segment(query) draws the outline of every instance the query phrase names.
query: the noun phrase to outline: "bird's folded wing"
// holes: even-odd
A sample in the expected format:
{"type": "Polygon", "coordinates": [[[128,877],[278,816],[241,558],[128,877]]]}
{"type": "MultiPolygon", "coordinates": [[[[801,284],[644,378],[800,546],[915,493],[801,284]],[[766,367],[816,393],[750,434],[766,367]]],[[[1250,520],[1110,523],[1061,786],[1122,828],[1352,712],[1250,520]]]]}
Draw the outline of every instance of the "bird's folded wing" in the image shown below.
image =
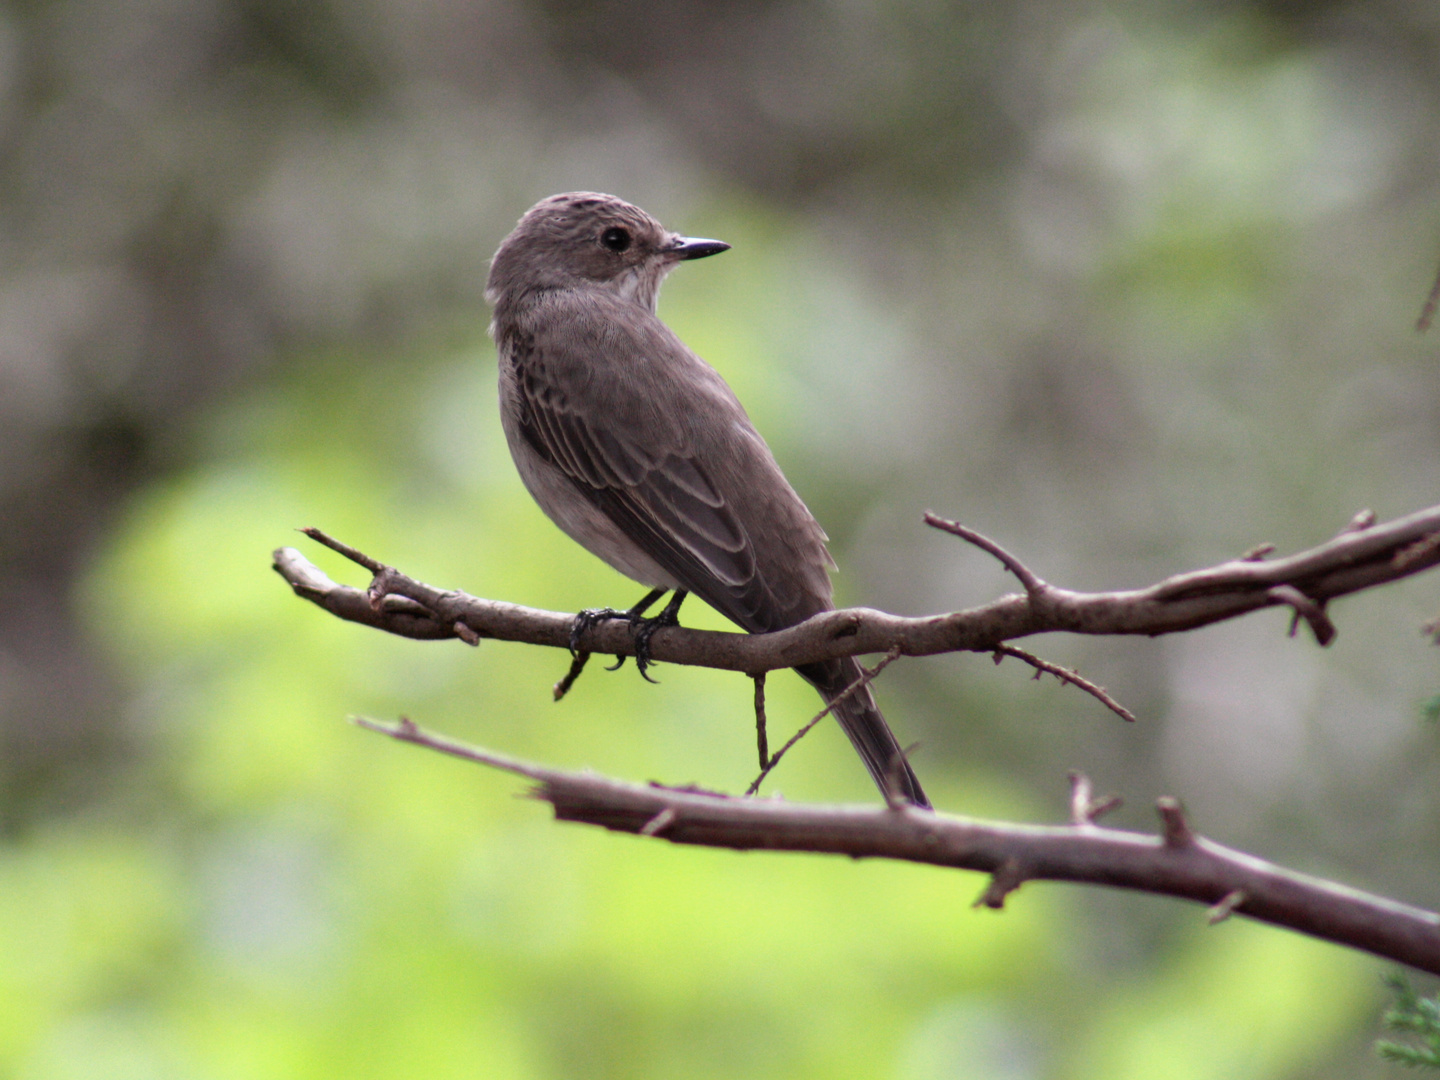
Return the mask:
{"type": "Polygon", "coordinates": [[[770,629],[775,620],[774,600],[757,569],[753,542],[736,512],[683,437],[683,425],[651,417],[648,423],[602,395],[587,395],[584,406],[566,383],[576,369],[542,345],[520,368],[517,381],[522,403],[520,425],[522,434],[539,455],[562,472],[641,549],[689,590],[749,631],[770,629]]]}

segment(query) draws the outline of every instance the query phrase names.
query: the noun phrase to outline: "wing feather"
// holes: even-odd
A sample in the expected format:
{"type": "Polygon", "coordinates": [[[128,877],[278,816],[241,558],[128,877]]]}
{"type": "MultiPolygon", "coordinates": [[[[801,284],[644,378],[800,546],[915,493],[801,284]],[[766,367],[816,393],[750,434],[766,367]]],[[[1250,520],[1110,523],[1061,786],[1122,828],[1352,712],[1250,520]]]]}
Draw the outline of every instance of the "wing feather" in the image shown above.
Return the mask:
{"type": "Polygon", "coordinates": [[[734,508],[684,438],[680,423],[629,424],[588,414],[565,384],[573,364],[554,343],[540,340],[517,367],[517,386],[522,398],[521,431],[532,447],[576,485],[578,491],[605,512],[630,540],[692,592],[747,629],[765,629],[774,621],[772,593],[758,572],[753,541],[734,508]]]}

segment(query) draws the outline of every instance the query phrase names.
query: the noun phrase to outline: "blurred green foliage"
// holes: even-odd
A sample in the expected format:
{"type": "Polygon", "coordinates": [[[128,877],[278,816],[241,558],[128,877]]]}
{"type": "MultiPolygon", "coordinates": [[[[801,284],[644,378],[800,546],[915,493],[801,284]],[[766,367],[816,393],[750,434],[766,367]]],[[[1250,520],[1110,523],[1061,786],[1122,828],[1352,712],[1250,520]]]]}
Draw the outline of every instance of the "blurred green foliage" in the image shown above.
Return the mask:
{"type": "MultiPolygon", "coordinates": [[[[980,879],[923,867],[690,850],[553,823],[512,779],[379,738],[343,722],[347,713],[395,717],[556,766],[740,790],[755,772],[749,684],[737,675],[662,667],[659,687],[593,667],[563,704],[549,699],[565,655],[511,644],[412,643],[339,622],[293,596],[265,566],[269,550],[293,542],[339,579],[358,572],[290,531],[312,523],[432,583],[556,610],[631,603],[640,593],[545,521],[516,478],[495,418],[494,363],[478,298],[487,254],[525,205],[555,189],[607,187],[735,250],[667,284],[661,314],[730,380],[836,544],[838,598],[912,613],[964,605],[1014,587],[992,563],[918,527],[927,505],[995,534],[1052,580],[1080,588],[1137,585],[1272,540],[1287,549],[1323,540],[1364,504],[1389,517],[1431,501],[1440,479],[1440,368],[1408,331],[1434,267],[1437,114],[1422,5],[1359,18],[1339,5],[1130,5],[1112,10],[1022,3],[966,14],[938,5],[650,5],[110,4],[25,4],[0,18],[0,89],[14,108],[13,152],[0,161],[9,271],[0,300],[0,489],[7,569],[22,583],[0,644],[0,1078],[589,1077],[1347,1078],[1386,1067],[1368,1058],[1379,1006],[1371,960],[1236,918],[1208,929],[1198,909],[1148,898],[1030,884],[999,914],[971,909],[980,879]]],[[[1435,587],[1425,580],[1337,604],[1340,641],[1323,655],[1265,615],[1162,643],[1043,641],[1046,655],[1096,675],[1145,718],[1124,731],[1092,703],[981,658],[949,657],[891,667],[878,691],[940,807],[1041,822],[1063,816],[1062,771],[1079,766],[1130,800],[1118,822],[1149,829],[1145,806],[1160,790],[1184,796],[1199,829],[1284,862],[1429,904],[1436,893],[1436,746],[1413,714],[1436,681],[1415,627],[1433,614],[1435,587]]],[[[773,785],[795,799],[873,800],[873,790],[842,736],[825,724],[788,757],[773,785]]],[[[793,677],[769,681],[772,739],[813,715],[815,696],[793,677]]],[[[687,625],[725,625],[692,600],[687,625]]]]}

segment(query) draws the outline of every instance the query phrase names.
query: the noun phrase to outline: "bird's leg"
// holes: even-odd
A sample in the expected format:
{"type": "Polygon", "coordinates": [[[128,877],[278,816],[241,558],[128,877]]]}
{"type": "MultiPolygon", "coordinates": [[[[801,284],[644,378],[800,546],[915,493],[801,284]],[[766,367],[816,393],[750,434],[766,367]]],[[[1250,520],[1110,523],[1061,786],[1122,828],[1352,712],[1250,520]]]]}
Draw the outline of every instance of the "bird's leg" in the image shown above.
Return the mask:
{"type": "Polygon", "coordinates": [[[671,599],[660,613],[653,618],[632,617],[631,623],[634,628],[634,640],[637,669],[647,681],[656,682],[646,674],[646,668],[650,665],[649,642],[654,633],[661,628],[678,625],[678,612],[688,594],[686,590],[677,589],[671,599]]]}
{"type": "Polygon", "coordinates": [[[669,590],[665,588],[654,588],[633,607],[623,611],[610,608],[581,610],[576,616],[571,629],[569,647],[572,654],[580,652],[580,641],[585,632],[601,623],[618,619],[625,619],[634,627],[641,620],[644,613],[669,590]]]}

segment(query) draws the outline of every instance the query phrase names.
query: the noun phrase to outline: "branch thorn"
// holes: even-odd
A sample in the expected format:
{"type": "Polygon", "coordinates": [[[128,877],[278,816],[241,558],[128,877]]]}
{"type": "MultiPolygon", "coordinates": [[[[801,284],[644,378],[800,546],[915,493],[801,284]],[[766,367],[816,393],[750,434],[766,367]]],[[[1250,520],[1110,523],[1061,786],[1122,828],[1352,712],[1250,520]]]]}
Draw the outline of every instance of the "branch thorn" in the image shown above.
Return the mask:
{"type": "Polygon", "coordinates": [[[1294,612],[1289,633],[1293,637],[1298,627],[1298,622],[1302,617],[1310,627],[1318,643],[1322,646],[1328,645],[1336,635],[1336,628],[1325,612],[1323,604],[1317,602],[1292,585],[1282,584],[1273,586],[1267,590],[1266,595],[1272,602],[1290,606],[1294,612]]]}
{"type": "Polygon", "coordinates": [[[1166,847],[1172,849],[1182,849],[1193,845],[1196,839],[1185,818],[1182,806],[1178,799],[1171,796],[1162,796],[1157,799],[1156,806],[1162,821],[1162,837],[1166,847]]]}
{"type": "Polygon", "coordinates": [[[666,807],[638,829],[638,835],[649,837],[654,837],[673,824],[678,815],[672,807],[666,807]]]}
{"type": "Polygon", "coordinates": [[[982,906],[997,910],[1003,909],[1006,897],[1020,887],[1026,879],[1020,863],[1017,859],[1009,858],[997,867],[985,889],[972,905],[977,908],[982,906]]]}
{"type": "Polygon", "coordinates": [[[1207,919],[1208,925],[1215,925],[1229,918],[1239,906],[1245,902],[1247,895],[1243,889],[1235,889],[1227,894],[1209,909],[1207,919]]]}
{"type": "Polygon", "coordinates": [[[1122,805],[1123,801],[1120,796],[1112,794],[1097,799],[1093,798],[1093,788],[1089,777],[1075,769],[1068,774],[1071,782],[1071,824],[1077,826],[1093,825],[1098,818],[1122,805]]]}
{"type": "Polygon", "coordinates": [[[1340,535],[1362,531],[1370,528],[1377,522],[1377,514],[1371,509],[1365,508],[1356,512],[1340,532],[1340,535]]]}

